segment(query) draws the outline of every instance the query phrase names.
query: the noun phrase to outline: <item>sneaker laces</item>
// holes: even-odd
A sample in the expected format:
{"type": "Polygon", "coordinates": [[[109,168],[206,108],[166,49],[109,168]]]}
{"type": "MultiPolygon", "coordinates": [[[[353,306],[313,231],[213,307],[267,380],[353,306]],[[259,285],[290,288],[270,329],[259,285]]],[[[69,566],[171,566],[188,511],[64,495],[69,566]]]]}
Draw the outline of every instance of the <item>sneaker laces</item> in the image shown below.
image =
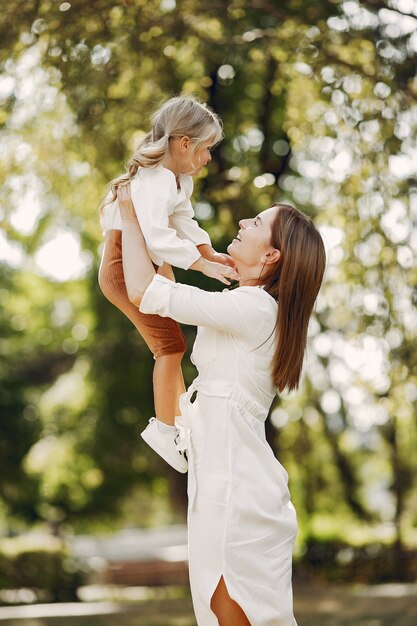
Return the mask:
{"type": "Polygon", "coordinates": [[[174,440],[175,443],[177,447],[179,454],[181,454],[187,461],[188,463],[187,450],[187,443],[185,438],[184,429],[183,427],[179,427],[178,432],[174,440]]]}

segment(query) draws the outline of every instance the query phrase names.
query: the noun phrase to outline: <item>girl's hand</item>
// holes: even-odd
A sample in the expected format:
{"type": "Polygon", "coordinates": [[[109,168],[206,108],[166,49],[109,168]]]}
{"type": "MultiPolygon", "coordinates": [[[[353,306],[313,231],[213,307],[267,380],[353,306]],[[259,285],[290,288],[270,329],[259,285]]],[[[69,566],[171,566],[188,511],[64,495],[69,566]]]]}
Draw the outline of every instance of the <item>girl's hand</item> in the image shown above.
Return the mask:
{"type": "Polygon", "coordinates": [[[212,261],[226,265],[227,265],[236,269],[236,267],[235,263],[232,258],[232,257],[225,253],[221,253],[214,251],[214,252],[210,258],[210,261],[212,261]]]}
{"type": "Polygon", "coordinates": [[[200,271],[207,276],[218,280],[229,286],[233,280],[238,281],[240,278],[235,269],[227,265],[220,263],[209,261],[201,257],[189,268],[200,271]]]}
{"type": "Polygon", "coordinates": [[[137,222],[137,218],[134,206],[131,198],[130,183],[128,182],[118,187],[117,192],[117,196],[121,217],[123,222],[127,222],[132,221],[137,222]]]}
{"type": "Polygon", "coordinates": [[[207,260],[226,265],[228,265],[236,269],[236,267],[232,257],[225,253],[219,253],[214,250],[211,245],[205,244],[201,244],[197,246],[197,247],[202,257],[207,260]]]}

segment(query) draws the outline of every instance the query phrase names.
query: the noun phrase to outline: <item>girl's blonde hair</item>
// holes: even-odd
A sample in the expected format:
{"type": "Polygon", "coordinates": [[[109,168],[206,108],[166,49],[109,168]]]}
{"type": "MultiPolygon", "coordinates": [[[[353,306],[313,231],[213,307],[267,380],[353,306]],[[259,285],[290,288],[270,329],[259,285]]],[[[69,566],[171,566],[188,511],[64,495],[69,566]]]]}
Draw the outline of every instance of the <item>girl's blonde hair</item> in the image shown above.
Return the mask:
{"type": "Polygon", "coordinates": [[[160,164],[169,148],[169,138],[188,136],[192,141],[196,148],[203,143],[209,142],[213,145],[219,142],[223,137],[223,133],[221,120],[207,104],[192,96],[178,96],[170,99],[154,112],[152,119],[152,128],[140,141],[135,152],[128,162],[126,173],[110,181],[109,185],[112,196],[105,198],[100,207],[100,214],[105,205],[114,201],[117,196],[117,190],[120,185],[132,179],[136,174],[139,167],[152,168],[160,164]]]}

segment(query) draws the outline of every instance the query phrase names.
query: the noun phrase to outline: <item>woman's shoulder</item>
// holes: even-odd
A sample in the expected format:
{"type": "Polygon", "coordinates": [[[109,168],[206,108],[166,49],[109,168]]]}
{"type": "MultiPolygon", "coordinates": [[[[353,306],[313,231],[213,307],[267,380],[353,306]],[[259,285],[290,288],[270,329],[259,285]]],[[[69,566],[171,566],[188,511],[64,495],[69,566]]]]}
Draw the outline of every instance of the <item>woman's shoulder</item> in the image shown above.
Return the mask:
{"type": "Polygon", "coordinates": [[[258,317],[259,315],[263,316],[264,321],[267,318],[275,319],[277,314],[277,303],[272,296],[261,287],[259,286],[242,286],[228,291],[234,299],[240,303],[247,313],[251,312],[253,316],[258,317]]]}
{"type": "Polygon", "coordinates": [[[277,302],[268,292],[264,290],[262,286],[239,286],[232,291],[239,294],[244,294],[249,297],[257,301],[262,301],[274,308],[278,307],[277,306],[277,302]]]}
{"type": "Polygon", "coordinates": [[[247,345],[252,345],[255,337],[256,340],[260,338],[266,339],[274,331],[277,319],[277,303],[264,289],[258,286],[243,286],[230,290],[230,295],[234,300],[234,305],[233,310],[241,321],[242,331],[240,338],[247,345]]]}

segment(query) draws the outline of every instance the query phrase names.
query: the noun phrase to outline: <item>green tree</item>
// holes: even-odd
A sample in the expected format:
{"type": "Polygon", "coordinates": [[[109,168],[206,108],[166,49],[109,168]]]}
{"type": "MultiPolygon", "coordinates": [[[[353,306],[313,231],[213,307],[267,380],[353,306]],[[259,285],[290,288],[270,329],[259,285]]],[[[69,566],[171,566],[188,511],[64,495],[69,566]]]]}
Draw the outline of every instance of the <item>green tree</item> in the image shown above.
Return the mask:
{"type": "MultiPolygon", "coordinates": [[[[151,359],[132,328],[102,297],[95,283],[100,236],[96,208],[108,180],[120,172],[122,165],[148,124],[148,113],[164,98],[180,91],[193,92],[208,101],[224,120],[225,138],[195,188],[196,213],[220,250],[235,232],[237,221],[281,199],[294,202],[312,215],[322,230],[329,248],[329,269],[311,328],[305,382],[297,395],[278,399],[268,426],[272,444],[289,470],[292,490],[303,530],[313,535],[332,521],[393,522],[399,544],[403,529],[415,523],[417,508],[411,489],[415,474],[415,402],[417,395],[415,363],[415,271],[412,267],[416,197],[415,170],[410,165],[416,130],[415,28],[417,17],[401,0],[376,1],[272,3],[266,0],[207,3],[134,0],[117,3],[100,0],[56,4],[43,0],[39,2],[10,2],[0,19],[3,48],[0,53],[3,91],[2,138],[8,150],[2,169],[3,226],[10,245],[18,246],[24,259],[33,257],[51,233],[60,228],[75,234],[87,258],[83,275],[65,285],[38,279],[18,264],[13,273],[24,278],[29,299],[31,280],[38,280],[44,292],[40,325],[50,326],[50,307],[59,288],[73,307],[67,321],[52,332],[42,367],[53,372],[49,378],[19,378],[19,390],[12,393],[18,415],[5,441],[11,447],[18,428],[25,428],[25,447],[15,461],[22,485],[36,480],[37,514],[73,519],[115,511],[114,496],[121,502],[136,484],[152,486],[156,493],[167,470],[137,445],[136,434],[151,413],[151,359]],[[32,173],[41,191],[43,208],[30,233],[14,228],[12,220],[22,196],[19,186],[33,187],[32,173]],[[45,387],[60,388],[63,376],[83,380],[81,400],[73,405],[67,396],[59,403],[45,387]],[[20,82],[29,70],[40,85],[30,108],[20,82]],[[46,451],[61,458],[64,469],[51,484],[47,477],[46,451]],[[38,421],[27,424],[22,416],[31,396],[42,409],[38,421]],[[83,315],[89,338],[78,341],[74,330],[83,315]],[[64,370],[49,367],[60,347],[64,370]],[[25,146],[14,158],[13,141],[25,146]],[[42,449],[53,428],[55,439],[42,449]]],[[[184,486],[170,473],[172,498],[180,502],[184,486]]],[[[213,288],[205,279],[178,272],[178,278],[213,288]]],[[[40,350],[36,334],[29,328],[25,338],[32,351],[40,350]]],[[[15,361],[26,361],[23,345],[9,347],[15,361]]],[[[14,313],[7,303],[1,314],[4,326],[14,313]]],[[[12,373],[6,367],[2,383],[11,389],[12,373]]],[[[189,381],[194,371],[187,365],[186,376],[189,381]]]]}

